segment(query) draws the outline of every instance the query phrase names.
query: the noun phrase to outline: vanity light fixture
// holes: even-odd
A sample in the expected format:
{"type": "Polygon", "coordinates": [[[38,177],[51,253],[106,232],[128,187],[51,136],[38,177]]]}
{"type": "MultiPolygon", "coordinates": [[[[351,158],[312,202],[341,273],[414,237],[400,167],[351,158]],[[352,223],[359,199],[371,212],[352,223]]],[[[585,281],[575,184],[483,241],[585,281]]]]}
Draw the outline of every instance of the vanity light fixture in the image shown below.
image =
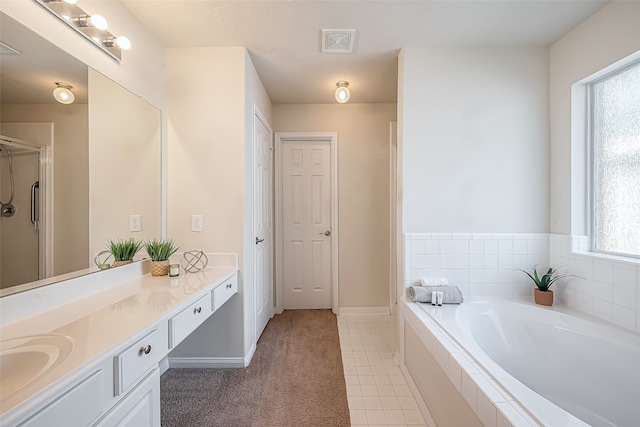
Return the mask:
{"type": "Polygon", "coordinates": [[[71,90],[72,86],[66,83],[60,82],[55,82],[56,87],[53,91],[53,97],[59,102],[63,104],[70,104],[74,102],[75,98],[74,94],[71,90]]]}
{"type": "Polygon", "coordinates": [[[107,30],[107,21],[102,15],[96,14],[90,14],[86,12],[76,4],[76,0],[34,0],[48,11],[54,15],[67,25],[97,46],[113,58],[117,60],[121,60],[122,50],[126,50],[131,47],[131,43],[125,36],[115,36],[107,30]]]}
{"type": "Polygon", "coordinates": [[[346,81],[340,81],[336,83],[337,88],[335,92],[335,98],[337,102],[343,104],[349,101],[350,97],[349,83],[346,81]]]}

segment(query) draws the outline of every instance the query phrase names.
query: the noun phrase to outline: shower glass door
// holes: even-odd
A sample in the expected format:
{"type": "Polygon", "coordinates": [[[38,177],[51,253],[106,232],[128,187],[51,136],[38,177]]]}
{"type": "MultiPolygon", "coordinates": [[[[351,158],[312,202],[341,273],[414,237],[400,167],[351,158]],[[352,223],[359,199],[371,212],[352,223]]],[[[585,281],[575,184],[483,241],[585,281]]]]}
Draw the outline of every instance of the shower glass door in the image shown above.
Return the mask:
{"type": "Polygon", "coordinates": [[[0,140],[0,201],[2,205],[0,209],[0,290],[15,285],[35,281],[41,278],[40,241],[39,231],[42,214],[42,199],[40,189],[40,150],[26,145],[21,145],[19,141],[3,137],[0,140]]]}

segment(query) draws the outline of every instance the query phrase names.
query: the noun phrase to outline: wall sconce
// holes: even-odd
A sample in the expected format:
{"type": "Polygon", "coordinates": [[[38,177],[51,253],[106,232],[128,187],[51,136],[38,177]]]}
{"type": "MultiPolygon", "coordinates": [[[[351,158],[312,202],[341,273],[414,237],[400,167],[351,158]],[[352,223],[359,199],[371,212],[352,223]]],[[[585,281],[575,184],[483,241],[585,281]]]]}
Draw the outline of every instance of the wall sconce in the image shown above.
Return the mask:
{"type": "Polygon", "coordinates": [[[131,43],[126,37],[122,36],[116,37],[107,30],[107,20],[102,16],[97,14],[89,15],[81,8],[75,4],[77,0],[34,0],[48,11],[77,32],[86,38],[116,60],[121,60],[121,50],[127,50],[131,47],[131,43]]]}
{"type": "Polygon", "coordinates": [[[335,98],[337,102],[342,104],[348,102],[350,98],[350,91],[348,87],[349,83],[346,81],[340,81],[336,83],[337,88],[335,92],[335,98]]]}
{"type": "Polygon", "coordinates": [[[56,87],[53,91],[53,97],[59,102],[63,104],[70,104],[74,102],[75,98],[74,94],[71,90],[72,86],[66,83],[60,82],[55,82],[56,87]]]}

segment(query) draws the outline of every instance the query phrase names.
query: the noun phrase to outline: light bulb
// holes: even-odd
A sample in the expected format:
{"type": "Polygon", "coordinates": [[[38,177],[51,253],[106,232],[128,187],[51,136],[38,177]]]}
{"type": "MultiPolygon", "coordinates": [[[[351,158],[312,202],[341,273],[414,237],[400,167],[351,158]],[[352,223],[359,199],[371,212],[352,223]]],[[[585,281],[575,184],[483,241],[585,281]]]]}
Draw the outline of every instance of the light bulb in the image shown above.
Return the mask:
{"type": "Polygon", "coordinates": [[[129,50],[131,47],[131,43],[127,37],[123,36],[118,36],[116,39],[116,45],[122,49],[125,50],[129,50]]]}
{"type": "Polygon", "coordinates": [[[348,88],[349,83],[345,81],[340,81],[336,83],[337,88],[335,92],[335,98],[338,103],[345,103],[349,101],[350,97],[350,92],[348,88]]]}
{"type": "Polygon", "coordinates": [[[92,15],[82,15],[74,17],[72,21],[76,26],[80,28],[93,27],[99,30],[106,30],[108,25],[106,19],[102,16],[98,14],[92,15]]]}
{"type": "Polygon", "coordinates": [[[92,14],[88,19],[90,25],[100,30],[106,30],[108,25],[107,21],[102,15],[96,14],[92,14]]]}
{"type": "Polygon", "coordinates": [[[66,83],[56,82],[56,87],[53,91],[53,95],[55,99],[59,102],[63,104],[70,104],[74,102],[75,98],[74,94],[71,90],[72,86],[66,83]]]}

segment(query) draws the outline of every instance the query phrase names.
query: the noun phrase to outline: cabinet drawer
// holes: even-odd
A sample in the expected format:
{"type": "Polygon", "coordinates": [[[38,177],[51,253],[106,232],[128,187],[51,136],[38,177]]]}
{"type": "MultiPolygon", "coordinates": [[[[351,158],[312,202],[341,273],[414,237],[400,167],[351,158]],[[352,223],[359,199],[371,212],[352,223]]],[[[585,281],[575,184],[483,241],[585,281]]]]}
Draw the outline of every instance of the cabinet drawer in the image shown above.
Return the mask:
{"type": "Polygon", "coordinates": [[[195,302],[175,316],[169,320],[170,326],[169,343],[171,348],[175,347],[209,317],[212,313],[210,296],[208,294],[201,297],[195,302]]]}
{"type": "Polygon", "coordinates": [[[155,329],[115,357],[115,394],[118,395],[122,393],[137,382],[146,373],[156,366],[159,360],[166,352],[166,336],[157,329],[155,329]]]}
{"type": "Polygon", "coordinates": [[[218,309],[229,299],[238,292],[237,278],[237,274],[231,277],[215,288],[213,292],[213,309],[214,311],[218,309]]]}

